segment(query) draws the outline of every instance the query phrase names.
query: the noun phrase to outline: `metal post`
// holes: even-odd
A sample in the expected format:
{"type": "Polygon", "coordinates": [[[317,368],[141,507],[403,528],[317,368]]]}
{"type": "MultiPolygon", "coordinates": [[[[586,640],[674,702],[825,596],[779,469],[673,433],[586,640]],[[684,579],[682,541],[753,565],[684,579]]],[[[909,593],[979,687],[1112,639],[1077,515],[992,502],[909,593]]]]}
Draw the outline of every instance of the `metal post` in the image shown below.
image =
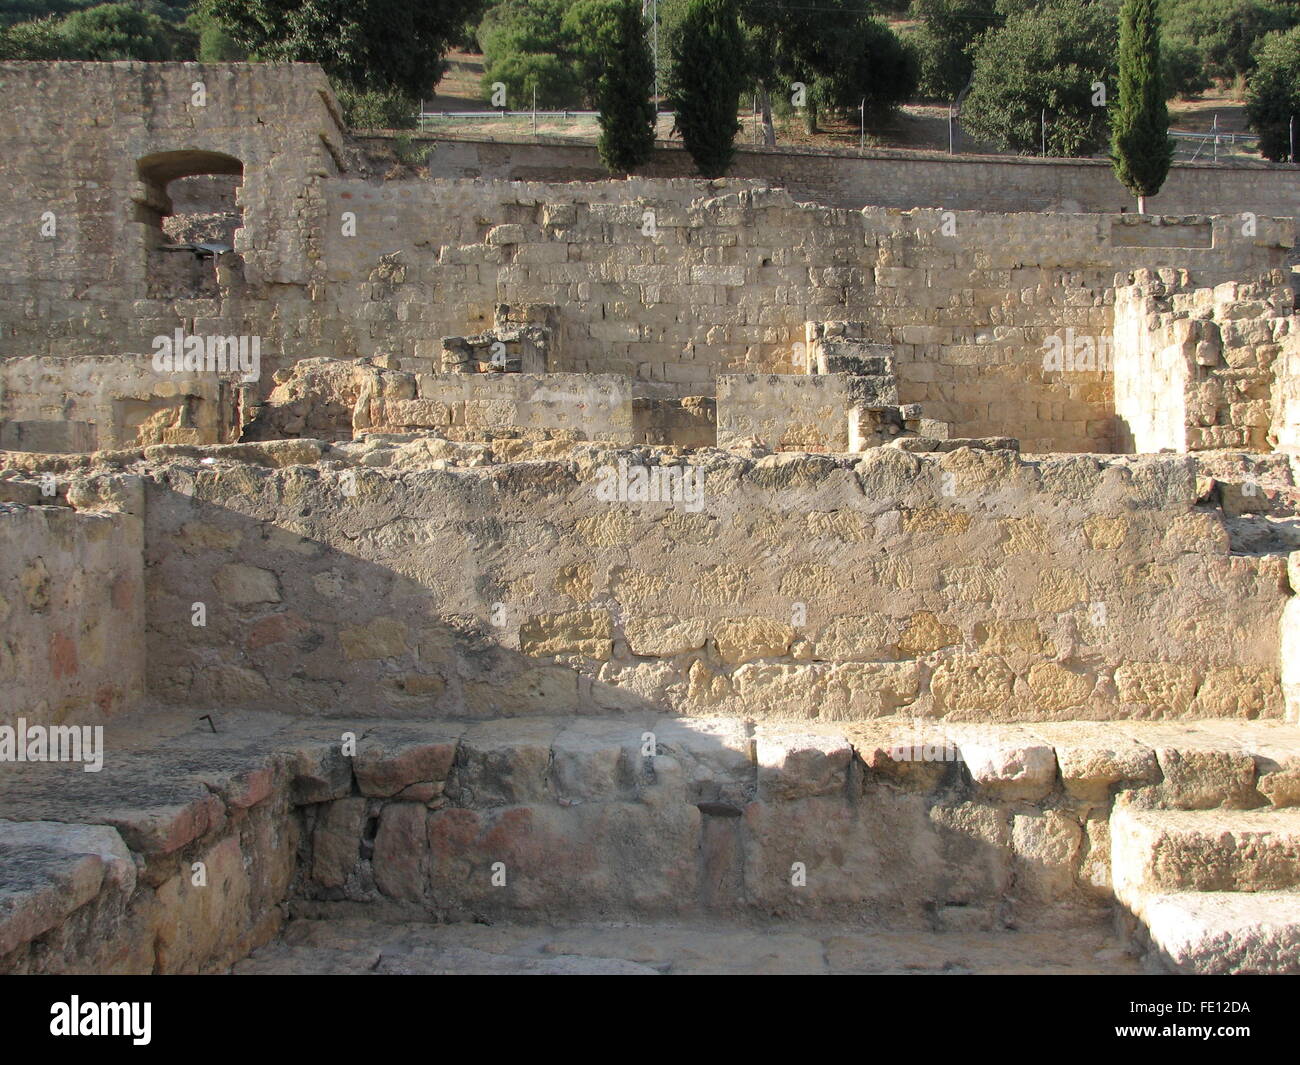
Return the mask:
{"type": "Polygon", "coordinates": [[[865,150],[865,98],[863,98],[860,104],[860,151],[865,150]]]}
{"type": "Polygon", "coordinates": [[[1041,112],[1041,138],[1042,148],[1041,155],[1046,158],[1046,112],[1044,108],[1041,112]]]}
{"type": "Polygon", "coordinates": [[[534,85],[533,94],[533,133],[535,137],[537,133],[537,92],[536,85],[534,85]]]}
{"type": "Polygon", "coordinates": [[[657,117],[660,107],[659,84],[658,28],[657,9],[657,0],[652,0],[652,44],[654,71],[654,92],[655,112],[657,117]]]}
{"type": "Polygon", "coordinates": [[[1289,159],[1292,164],[1296,163],[1295,146],[1295,116],[1291,114],[1289,122],[1289,141],[1290,145],[1289,152],[1289,159]]]}

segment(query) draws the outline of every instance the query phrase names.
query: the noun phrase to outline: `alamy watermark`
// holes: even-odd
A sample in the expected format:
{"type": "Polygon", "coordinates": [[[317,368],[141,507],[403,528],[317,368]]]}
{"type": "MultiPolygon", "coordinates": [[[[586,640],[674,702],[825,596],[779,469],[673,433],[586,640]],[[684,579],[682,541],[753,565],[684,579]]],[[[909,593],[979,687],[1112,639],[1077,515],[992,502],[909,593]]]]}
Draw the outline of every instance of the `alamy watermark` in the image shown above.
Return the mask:
{"type": "Polygon", "coordinates": [[[1113,338],[1108,335],[1077,335],[1071,326],[1061,334],[1052,334],[1044,338],[1042,366],[1043,371],[1049,373],[1094,372],[1110,372],[1113,368],[1113,338]]]}
{"type": "Polygon", "coordinates": [[[19,716],[16,725],[0,725],[0,762],[82,762],[85,772],[99,772],[103,767],[103,726],[37,725],[28,726],[26,719],[19,716]]]}
{"type": "Polygon", "coordinates": [[[606,465],[597,468],[596,498],[604,502],[666,502],[680,504],[685,511],[696,513],[704,508],[704,474],[701,468],[694,466],[645,466],[620,460],[617,467],[606,465]]]}
{"type": "Polygon", "coordinates": [[[226,373],[239,371],[242,382],[251,383],[260,378],[260,336],[229,335],[187,335],[183,329],[177,328],[172,336],[158,335],[152,341],[154,370],[159,373],[202,372],[226,373]]]}

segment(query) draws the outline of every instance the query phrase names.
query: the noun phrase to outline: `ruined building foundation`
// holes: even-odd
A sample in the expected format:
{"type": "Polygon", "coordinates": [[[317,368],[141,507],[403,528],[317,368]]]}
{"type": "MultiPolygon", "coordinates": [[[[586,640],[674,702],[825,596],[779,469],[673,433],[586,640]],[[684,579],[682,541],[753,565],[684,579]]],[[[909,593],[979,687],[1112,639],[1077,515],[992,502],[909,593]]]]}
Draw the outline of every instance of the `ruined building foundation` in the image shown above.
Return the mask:
{"type": "Polygon", "coordinates": [[[1300,497],[1300,361],[1292,219],[1273,211],[1155,216],[823,205],[761,180],[515,181],[384,169],[343,126],[324,75],[308,65],[0,63],[0,142],[13,175],[0,192],[0,396],[0,972],[823,971],[1300,972],[1300,497]],[[114,104],[93,121],[67,102],[90,94],[114,104]]]}

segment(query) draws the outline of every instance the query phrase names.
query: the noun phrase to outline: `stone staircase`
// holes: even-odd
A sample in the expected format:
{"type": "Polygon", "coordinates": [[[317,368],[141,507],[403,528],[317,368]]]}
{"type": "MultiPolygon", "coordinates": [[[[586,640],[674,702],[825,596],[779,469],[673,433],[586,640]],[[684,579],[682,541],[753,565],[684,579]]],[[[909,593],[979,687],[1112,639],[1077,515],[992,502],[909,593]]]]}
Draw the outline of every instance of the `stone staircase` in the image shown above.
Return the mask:
{"type": "Polygon", "coordinates": [[[1146,810],[1119,806],[1110,817],[1112,881],[1117,900],[1137,919],[1153,960],[1182,973],[1300,973],[1300,808],[1181,810],[1146,810]]]}

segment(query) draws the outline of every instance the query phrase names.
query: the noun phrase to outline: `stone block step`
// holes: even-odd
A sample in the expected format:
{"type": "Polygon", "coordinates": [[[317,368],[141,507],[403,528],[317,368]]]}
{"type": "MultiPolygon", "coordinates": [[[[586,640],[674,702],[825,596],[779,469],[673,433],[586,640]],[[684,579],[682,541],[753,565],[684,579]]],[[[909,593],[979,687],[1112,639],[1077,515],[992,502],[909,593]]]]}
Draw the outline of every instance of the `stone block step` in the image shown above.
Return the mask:
{"type": "Polygon", "coordinates": [[[1146,900],[1145,921],[1153,957],[1175,972],[1220,975],[1255,974],[1300,974],[1300,892],[1181,892],[1151,896],[1146,900]]]}
{"type": "MultiPolygon", "coordinates": [[[[1119,892],[1257,892],[1300,888],[1300,809],[1247,811],[1229,810],[1186,811],[1178,810],[1136,810],[1120,806],[1111,816],[1112,878],[1119,892]]],[[[1295,898],[1300,910],[1300,895],[1295,898]]]]}

